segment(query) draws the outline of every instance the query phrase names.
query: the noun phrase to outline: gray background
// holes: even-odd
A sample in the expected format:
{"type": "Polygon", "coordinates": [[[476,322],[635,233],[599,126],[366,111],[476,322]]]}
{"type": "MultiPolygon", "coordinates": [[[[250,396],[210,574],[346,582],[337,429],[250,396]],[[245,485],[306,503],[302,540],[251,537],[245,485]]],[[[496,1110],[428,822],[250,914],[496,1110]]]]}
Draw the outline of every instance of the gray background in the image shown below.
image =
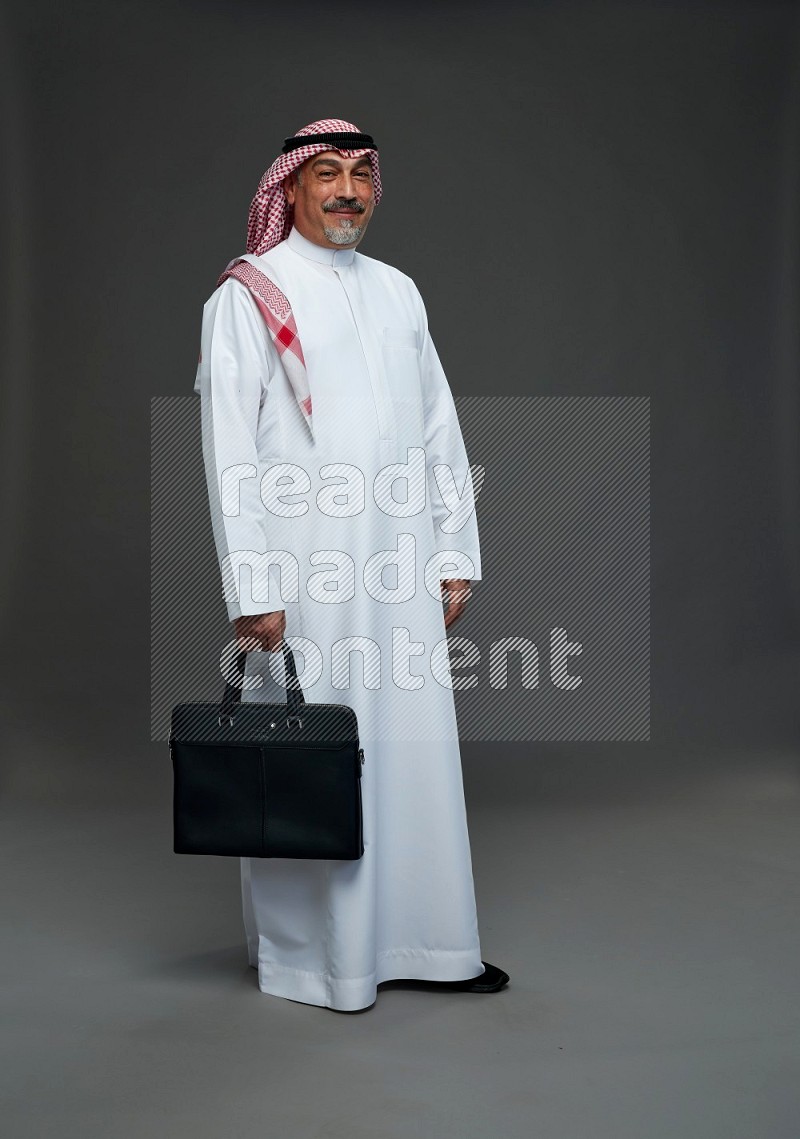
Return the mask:
{"type": "MultiPolygon", "coordinates": [[[[174,1136],[265,1132],[324,1137],[435,1136],[795,1137],[798,1105],[796,975],[798,570],[798,115],[800,111],[798,8],[793,4],[570,4],[397,6],[210,3],[5,5],[3,9],[2,413],[3,819],[10,957],[3,965],[13,1135],[150,1136],[156,1121],[174,1136]],[[286,134],[323,116],[347,117],[379,140],[385,193],[361,248],[409,273],[421,289],[449,382],[456,395],[650,395],[652,402],[652,734],[649,743],[463,744],[464,769],[484,956],[510,971],[512,984],[494,998],[383,990],[374,1009],[352,1019],[260,994],[246,963],[235,862],[171,855],[169,758],[149,728],[149,418],[151,397],[191,393],[203,305],[229,258],[243,251],[249,200],[286,134]]],[[[518,608],[523,631],[536,583],[518,608]]]]}

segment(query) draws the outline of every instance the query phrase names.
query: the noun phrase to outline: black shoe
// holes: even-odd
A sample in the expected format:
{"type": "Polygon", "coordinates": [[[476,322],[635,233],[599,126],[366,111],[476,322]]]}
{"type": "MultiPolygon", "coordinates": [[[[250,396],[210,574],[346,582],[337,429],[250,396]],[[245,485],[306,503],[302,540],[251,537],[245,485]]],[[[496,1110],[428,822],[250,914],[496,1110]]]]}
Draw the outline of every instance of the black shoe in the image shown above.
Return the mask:
{"type": "Polygon", "coordinates": [[[485,967],[485,971],[476,977],[460,981],[442,982],[437,982],[438,985],[451,990],[485,993],[490,993],[499,991],[509,982],[510,978],[506,972],[487,962],[481,962],[485,967]]]}

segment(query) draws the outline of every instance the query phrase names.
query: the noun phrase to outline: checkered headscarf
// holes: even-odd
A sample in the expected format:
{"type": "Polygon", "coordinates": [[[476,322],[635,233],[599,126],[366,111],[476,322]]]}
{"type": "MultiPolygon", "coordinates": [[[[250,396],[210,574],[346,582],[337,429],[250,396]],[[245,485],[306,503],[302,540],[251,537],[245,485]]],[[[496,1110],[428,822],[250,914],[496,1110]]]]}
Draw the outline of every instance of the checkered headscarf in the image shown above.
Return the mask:
{"type": "MultiPolygon", "coordinates": [[[[318,142],[293,148],[287,153],[281,153],[262,177],[249,209],[246,252],[260,256],[286,238],[291,230],[293,219],[293,209],[288,202],[281,182],[313,154],[336,149],[346,158],[368,157],[372,171],[375,203],[380,201],[382,191],[377,148],[345,149],[330,142],[318,142]]],[[[325,119],[310,123],[297,131],[295,137],[333,132],[361,133],[353,123],[336,119],[325,119]]],[[[224,273],[218,281],[218,286],[224,278],[224,273]]]]}

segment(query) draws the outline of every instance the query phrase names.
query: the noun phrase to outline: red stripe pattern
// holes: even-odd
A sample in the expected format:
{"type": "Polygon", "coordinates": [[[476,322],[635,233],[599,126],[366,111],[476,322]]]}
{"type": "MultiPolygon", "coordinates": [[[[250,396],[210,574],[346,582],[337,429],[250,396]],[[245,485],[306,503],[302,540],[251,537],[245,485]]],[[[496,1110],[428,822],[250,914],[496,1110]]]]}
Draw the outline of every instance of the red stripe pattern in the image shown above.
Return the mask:
{"type": "Polygon", "coordinates": [[[231,264],[222,275],[218,284],[231,276],[248,288],[266,324],[281,359],[301,411],[313,435],[312,405],[310,389],[301,343],[289,300],[273,281],[248,261],[239,261],[231,264]]]}

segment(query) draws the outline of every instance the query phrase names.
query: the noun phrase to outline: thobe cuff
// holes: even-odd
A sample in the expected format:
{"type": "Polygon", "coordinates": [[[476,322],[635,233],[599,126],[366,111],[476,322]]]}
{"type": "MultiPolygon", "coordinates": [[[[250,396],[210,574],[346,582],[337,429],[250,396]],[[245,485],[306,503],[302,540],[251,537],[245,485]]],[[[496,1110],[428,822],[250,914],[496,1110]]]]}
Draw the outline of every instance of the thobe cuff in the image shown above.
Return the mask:
{"type": "Polygon", "coordinates": [[[247,563],[245,557],[237,559],[231,558],[231,566],[223,566],[223,590],[228,616],[231,622],[239,617],[260,615],[285,609],[285,602],[281,595],[280,566],[271,563],[266,574],[256,567],[251,569],[252,581],[248,581],[248,570],[239,568],[247,563]]]}

